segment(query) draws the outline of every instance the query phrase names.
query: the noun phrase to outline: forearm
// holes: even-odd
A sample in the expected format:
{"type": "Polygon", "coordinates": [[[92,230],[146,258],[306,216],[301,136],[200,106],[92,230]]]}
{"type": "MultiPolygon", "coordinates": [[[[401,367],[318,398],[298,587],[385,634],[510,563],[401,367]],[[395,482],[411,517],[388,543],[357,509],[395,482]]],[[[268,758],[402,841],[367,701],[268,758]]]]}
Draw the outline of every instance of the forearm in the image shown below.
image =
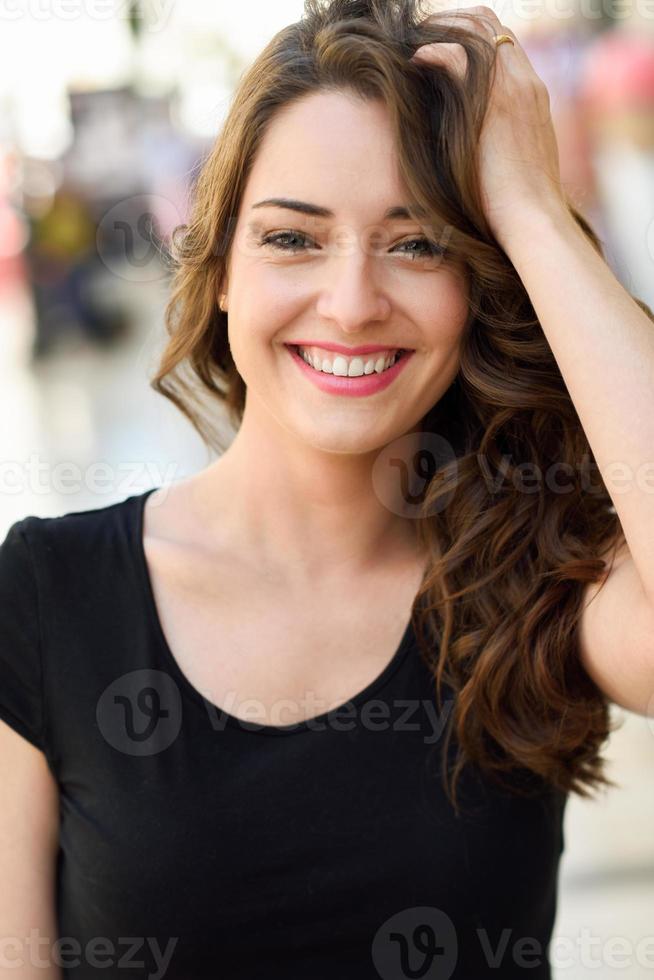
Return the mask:
{"type": "Polygon", "coordinates": [[[571,216],[565,213],[539,213],[526,218],[503,241],[504,248],[526,288],[581,421],[603,479],[614,504],[645,591],[654,602],[654,370],[654,324],[627,293],[571,216]]]}

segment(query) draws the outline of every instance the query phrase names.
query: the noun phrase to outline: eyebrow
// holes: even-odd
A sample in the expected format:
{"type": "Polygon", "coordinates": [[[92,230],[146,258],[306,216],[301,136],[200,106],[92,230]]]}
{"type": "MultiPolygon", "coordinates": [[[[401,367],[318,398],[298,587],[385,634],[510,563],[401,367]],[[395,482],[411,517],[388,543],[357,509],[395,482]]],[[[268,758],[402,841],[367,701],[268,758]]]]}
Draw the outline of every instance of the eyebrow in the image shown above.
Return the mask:
{"type": "MultiPolygon", "coordinates": [[[[318,205],[287,198],[268,198],[253,205],[253,209],[265,207],[278,207],[317,217],[331,218],[335,217],[334,212],[327,208],[318,205]]],[[[414,209],[413,215],[406,206],[397,206],[389,208],[385,213],[383,221],[398,220],[415,220],[415,218],[425,216],[421,209],[414,209]]]]}

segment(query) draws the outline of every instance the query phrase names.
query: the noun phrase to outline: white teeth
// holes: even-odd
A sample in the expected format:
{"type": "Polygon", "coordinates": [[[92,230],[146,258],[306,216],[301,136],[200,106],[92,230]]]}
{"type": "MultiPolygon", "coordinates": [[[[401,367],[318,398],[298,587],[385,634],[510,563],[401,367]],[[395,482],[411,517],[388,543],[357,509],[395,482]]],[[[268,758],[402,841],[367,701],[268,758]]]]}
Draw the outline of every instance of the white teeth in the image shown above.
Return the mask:
{"type": "Polygon", "coordinates": [[[333,362],[333,373],[335,376],[346,377],[348,376],[348,362],[343,356],[336,356],[333,362]]]}
{"type": "Polygon", "coordinates": [[[333,356],[322,356],[316,353],[310,353],[298,347],[300,354],[308,365],[317,371],[341,377],[359,377],[376,373],[380,374],[392,366],[399,357],[399,349],[388,354],[366,360],[359,356],[349,359],[341,355],[333,356]]]}

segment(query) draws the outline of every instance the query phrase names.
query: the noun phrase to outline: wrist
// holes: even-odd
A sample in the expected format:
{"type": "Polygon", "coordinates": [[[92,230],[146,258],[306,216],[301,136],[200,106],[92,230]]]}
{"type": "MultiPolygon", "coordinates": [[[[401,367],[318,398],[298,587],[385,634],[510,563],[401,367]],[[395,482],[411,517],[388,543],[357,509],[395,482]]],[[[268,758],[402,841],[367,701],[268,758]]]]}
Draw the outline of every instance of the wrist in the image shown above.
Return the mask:
{"type": "Polygon", "coordinates": [[[569,232],[573,234],[578,234],[580,229],[573,216],[563,203],[556,206],[535,206],[521,209],[514,221],[494,235],[503,250],[511,260],[524,253],[525,249],[529,250],[535,241],[540,241],[554,233],[559,234],[569,232]]]}

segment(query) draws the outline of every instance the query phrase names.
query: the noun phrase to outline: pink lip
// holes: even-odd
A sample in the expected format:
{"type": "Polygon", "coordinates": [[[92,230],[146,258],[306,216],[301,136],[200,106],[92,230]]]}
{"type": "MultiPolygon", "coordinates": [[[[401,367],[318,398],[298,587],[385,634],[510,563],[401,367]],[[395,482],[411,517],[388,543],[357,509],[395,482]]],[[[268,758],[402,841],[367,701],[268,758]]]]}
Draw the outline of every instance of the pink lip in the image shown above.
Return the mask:
{"type": "MultiPolygon", "coordinates": [[[[375,373],[352,378],[335,376],[316,371],[305,362],[294,347],[286,345],[294,361],[306,376],[310,380],[323,392],[354,397],[363,397],[380,392],[388,387],[397,378],[416,351],[409,351],[401,355],[392,367],[381,374],[375,373]]],[[[384,351],[393,348],[379,348],[384,351]]]]}
{"type": "Polygon", "coordinates": [[[299,341],[295,342],[289,342],[286,346],[302,347],[304,348],[317,347],[324,350],[342,354],[346,356],[352,356],[389,351],[400,350],[404,348],[378,345],[371,345],[356,347],[347,347],[333,343],[321,343],[313,341],[299,341]]]}

